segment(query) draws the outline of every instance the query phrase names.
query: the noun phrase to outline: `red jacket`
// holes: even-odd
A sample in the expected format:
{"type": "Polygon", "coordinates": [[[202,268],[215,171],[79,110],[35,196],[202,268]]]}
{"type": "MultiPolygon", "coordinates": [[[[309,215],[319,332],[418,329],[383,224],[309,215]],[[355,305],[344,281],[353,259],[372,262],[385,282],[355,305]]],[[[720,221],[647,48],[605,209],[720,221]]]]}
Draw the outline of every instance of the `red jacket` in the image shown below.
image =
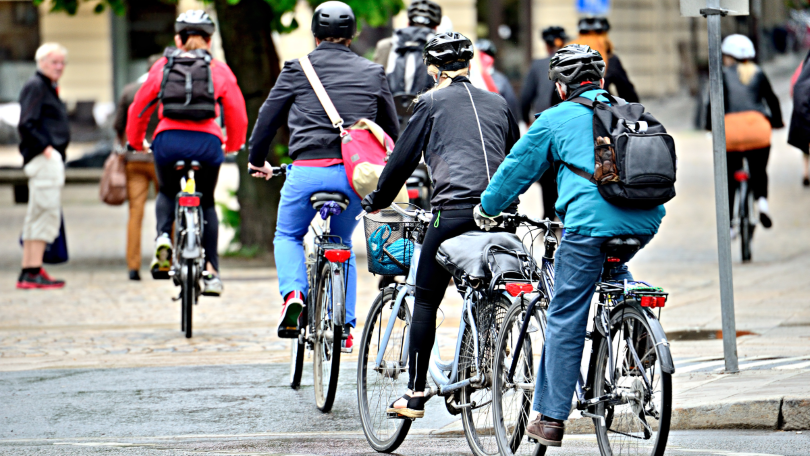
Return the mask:
{"type": "MultiPolygon", "coordinates": [[[[237,151],[245,144],[248,123],[245,102],[235,76],[226,64],[215,59],[211,62],[215,99],[220,101],[224,110],[224,117],[227,139],[223,134],[222,130],[213,118],[200,121],[171,119],[162,117],[162,107],[158,114],[160,119],[154,135],[166,130],[182,130],[206,132],[217,136],[225,145],[225,151],[237,151]]],[[[149,108],[139,117],[142,111],[159,93],[163,75],[163,69],[168,60],[164,56],[152,66],[146,80],[138,91],[128,111],[128,119],[126,127],[127,141],[137,150],[141,150],[150,118],[157,104],[149,108]]],[[[216,111],[219,115],[219,106],[216,111]]]]}

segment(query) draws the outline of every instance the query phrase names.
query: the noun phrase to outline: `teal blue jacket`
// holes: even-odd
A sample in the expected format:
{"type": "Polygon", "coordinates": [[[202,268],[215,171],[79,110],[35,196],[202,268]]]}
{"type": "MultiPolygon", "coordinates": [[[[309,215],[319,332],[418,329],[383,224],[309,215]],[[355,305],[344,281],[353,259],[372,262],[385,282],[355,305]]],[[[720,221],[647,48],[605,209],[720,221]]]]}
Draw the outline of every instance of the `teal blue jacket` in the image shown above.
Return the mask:
{"type": "MultiPolygon", "coordinates": [[[[481,198],[482,209],[488,214],[499,214],[519,195],[523,193],[550,168],[557,169],[557,183],[559,196],[555,206],[556,213],[564,224],[567,232],[594,237],[610,237],[620,235],[655,235],[666,212],[663,205],[647,210],[623,208],[609,203],[601,196],[596,185],[572,172],[560,163],[564,162],[593,174],[595,165],[592,126],[593,113],[591,109],[573,102],[563,102],[544,111],[532,125],[527,133],[514,146],[495,174],[481,198]]],[[[605,90],[592,90],[580,95],[592,100],[605,90]]]]}

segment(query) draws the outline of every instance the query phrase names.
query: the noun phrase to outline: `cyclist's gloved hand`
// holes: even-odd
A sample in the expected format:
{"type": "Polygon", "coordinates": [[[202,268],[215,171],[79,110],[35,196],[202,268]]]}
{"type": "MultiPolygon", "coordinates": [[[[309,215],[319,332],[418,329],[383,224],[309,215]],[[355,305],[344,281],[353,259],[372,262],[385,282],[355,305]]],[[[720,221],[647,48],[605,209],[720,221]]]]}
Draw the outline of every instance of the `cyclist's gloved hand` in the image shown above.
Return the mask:
{"type": "Polygon", "coordinates": [[[481,203],[475,206],[473,211],[474,221],[478,227],[486,231],[489,231],[493,228],[497,227],[500,223],[501,215],[491,216],[485,213],[481,207],[481,203]]]}
{"type": "Polygon", "coordinates": [[[374,191],[364,197],[361,202],[361,206],[366,213],[373,213],[379,211],[374,205],[374,191]]]}

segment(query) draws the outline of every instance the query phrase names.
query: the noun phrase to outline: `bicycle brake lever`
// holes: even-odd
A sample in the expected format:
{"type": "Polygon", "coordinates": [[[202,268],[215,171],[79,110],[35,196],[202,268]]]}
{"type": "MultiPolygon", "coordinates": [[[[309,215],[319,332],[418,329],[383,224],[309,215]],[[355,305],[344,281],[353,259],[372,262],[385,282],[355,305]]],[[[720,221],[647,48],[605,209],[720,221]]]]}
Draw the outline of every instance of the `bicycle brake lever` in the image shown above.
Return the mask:
{"type": "Polygon", "coordinates": [[[367,213],[365,210],[362,210],[360,214],[357,215],[355,219],[357,220],[361,220],[367,213]]]}

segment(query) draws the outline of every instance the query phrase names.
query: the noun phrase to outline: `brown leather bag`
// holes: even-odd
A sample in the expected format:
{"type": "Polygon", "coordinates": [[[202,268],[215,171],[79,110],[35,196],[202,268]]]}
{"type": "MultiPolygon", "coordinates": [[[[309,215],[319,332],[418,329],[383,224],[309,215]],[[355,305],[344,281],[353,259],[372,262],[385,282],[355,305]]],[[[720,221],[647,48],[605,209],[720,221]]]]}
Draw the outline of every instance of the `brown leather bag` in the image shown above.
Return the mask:
{"type": "Polygon", "coordinates": [[[100,183],[99,194],[101,201],[109,205],[122,205],[127,199],[127,191],[126,166],[125,155],[117,153],[113,151],[105,162],[103,172],[100,183]]]}
{"type": "Polygon", "coordinates": [[[770,121],[761,113],[757,111],[744,111],[742,112],[729,113],[725,115],[726,149],[729,152],[733,152],[754,150],[764,148],[771,144],[771,128],[770,121]]]}

